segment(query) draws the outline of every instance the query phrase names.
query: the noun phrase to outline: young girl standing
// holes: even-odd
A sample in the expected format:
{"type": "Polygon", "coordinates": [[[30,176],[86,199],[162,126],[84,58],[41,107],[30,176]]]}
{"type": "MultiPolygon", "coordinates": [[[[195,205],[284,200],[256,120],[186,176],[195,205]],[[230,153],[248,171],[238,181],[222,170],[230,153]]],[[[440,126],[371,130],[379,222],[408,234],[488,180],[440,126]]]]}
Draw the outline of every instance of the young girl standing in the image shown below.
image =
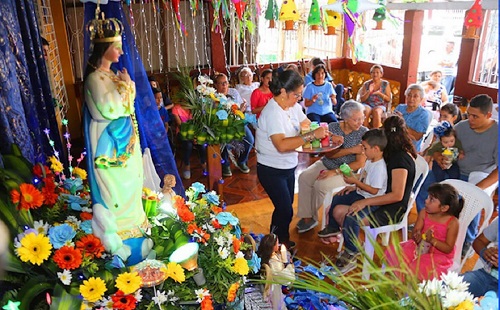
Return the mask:
{"type": "MultiPolygon", "coordinates": [[[[458,217],[463,207],[464,202],[454,187],[448,184],[435,183],[428,188],[429,195],[425,202],[425,208],[420,211],[413,232],[412,240],[400,243],[402,250],[402,257],[409,268],[420,280],[425,280],[439,277],[442,273],[446,273],[453,264],[453,260],[459,227],[458,217]]],[[[388,265],[393,266],[400,266],[401,263],[392,246],[386,253],[388,265]]]]}
{"type": "Polygon", "coordinates": [[[273,283],[266,283],[264,294],[264,299],[269,300],[272,305],[273,310],[281,310],[287,309],[284,300],[284,296],[282,292],[281,286],[295,279],[295,270],[294,265],[288,258],[288,253],[284,247],[280,249],[278,237],[273,233],[264,236],[261,241],[257,251],[258,256],[261,258],[261,265],[262,265],[266,276],[266,280],[275,282],[273,283]]]}

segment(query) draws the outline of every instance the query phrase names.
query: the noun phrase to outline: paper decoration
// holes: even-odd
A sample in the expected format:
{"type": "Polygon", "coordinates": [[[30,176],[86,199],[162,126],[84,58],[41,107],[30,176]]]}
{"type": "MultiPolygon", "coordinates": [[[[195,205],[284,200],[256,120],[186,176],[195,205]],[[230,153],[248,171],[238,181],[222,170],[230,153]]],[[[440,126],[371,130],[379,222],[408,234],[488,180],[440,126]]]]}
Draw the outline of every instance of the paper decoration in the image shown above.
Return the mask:
{"type": "Polygon", "coordinates": [[[312,0],[312,1],[307,22],[310,27],[311,25],[311,30],[318,30],[320,25],[322,24],[321,16],[319,7],[318,2],[317,0],[312,0]]]}
{"type": "Polygon", "coordinates": [[[179,30],[181,30],[187,37],[187,32],[184,25],[183,26],[182,19],[180,13],[180,0],[172,0],[171,2],[172,8],[175,14],[176,18],[176,23],[179,30]]]}
{"type": "MultiPolygon", "coordinates": [[[[326,35],[336,35],[336,28],[337,28],[341,27],[342,23],[342,19],[343,17],[341,13],[334,11],[330,10],[326,10],[326,18],[327,30],[326,35]]],[[[337,0],[328,0],[327,4],[333,4],[337,2],[337,0]]]]}
{"type": "Polygon", "coordinates": [[[268,0],[268,3],[264,18],[270,21],[269,28],[275,28],[275,20],[277,20],[279,16],[278,7],[275,0],[268,0]]]}
{"type": "Polygon", "coordinates": [[[281,8],[279,18],[280,21],[285,21],[285,30],[294,30],[294,22],[299,20],[300,17],[294,0],[284,0],[282,5],[281,8]]]}
{"type": "Polygon", "coordinates": [[[376,9],[372,18],[377,24],[375,30],[382,30],[383,28],[383,22],[386,18],[386,1],[384,0],[379,0],[378,3],[383,6],[377,9],[376,9]]]}
{"type": "Polygon", "coordinates": [[[237,15],[240,20],[244,19],[243,18],[243,14],[245,10],[247,3],[246,1],[240,0],[232,0],[233,5],[234,4],[237,15]]]}
{"type": "Polygon", "coordinates": [[[481,0],[475,0],[474,4],[471,7],[467,12],[465,18],[464,24],[466,28],[466,34],[463,36],[466,38],[476,38],[480,37],[476,35],[476,29],[481,27],[482,25],[483,20],[481,0]]]}

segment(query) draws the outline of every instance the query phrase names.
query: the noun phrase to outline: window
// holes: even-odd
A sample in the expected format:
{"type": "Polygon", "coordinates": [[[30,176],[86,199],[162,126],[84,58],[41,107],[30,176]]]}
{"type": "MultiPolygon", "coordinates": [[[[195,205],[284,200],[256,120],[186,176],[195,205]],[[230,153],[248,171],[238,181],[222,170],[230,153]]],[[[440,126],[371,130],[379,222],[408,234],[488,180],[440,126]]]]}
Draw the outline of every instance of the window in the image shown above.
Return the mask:
{"type": "MultiPolygon", "coordinates": [[[[269,28],[269,21],[264,18],[265,7],[262,9],[263,13],[259,18],[258,24],[259,42],[257,49],[257,62],[262,63],[290,61],[294,61],[304,58],[308,59],[314,57],[319,57],[324,59],[328,57],[333,58],[342,57],[342,50],[343,34],[342,27],[336,28],[336,35],[325,35],[326,30],[311,30],[307,23],[308,16],[312,0],[305,0],[303,1],[295,1],[300,16],[300,20],[295,23],[295,30],[291,30],[287,31],[283,30],[283,22],[276,22],[276,28],[269,28]]],[[[277,0],[277,4],[280,9],[283,0],[277,0]]]]}
{"type": "Polygon", "coordinates": [[[489,10],[485,12],[483,19],[483,25],[481,33],[478,51],[474,68],[472,81],[482,85],[494,88],[498,88],[498,49],[498,10],[489,10]]]}

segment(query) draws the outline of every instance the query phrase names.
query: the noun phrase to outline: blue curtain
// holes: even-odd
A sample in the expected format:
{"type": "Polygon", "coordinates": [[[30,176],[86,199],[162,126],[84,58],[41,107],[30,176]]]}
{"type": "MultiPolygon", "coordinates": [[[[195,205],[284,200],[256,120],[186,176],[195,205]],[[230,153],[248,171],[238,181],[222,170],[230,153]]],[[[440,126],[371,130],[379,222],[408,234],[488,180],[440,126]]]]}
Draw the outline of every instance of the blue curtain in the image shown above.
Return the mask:
{"type": "Polygon", "coordinates": [[[55,149],[59,152],[63,149],[59,134],[45,61],[43,57],[41,41],[33,1],[29,0],[1,0],[0,5],[0,152],[7,153],[12,143],[19,144],[24,156],[32,162],[45,162],[47,157],[53,155],[53,151],[44,133],[44,129],[49,129],[51,138],[54,142],[55,149]]]}
{"type": "MultiPolygon", "coordinates": [[[[142,149],[149,147],[156,170],[162,181],[165,174],[171,174],[175,176],[177,181],[174,189],[177,194],[184,196],[184,189],[177,168],[175,160],[168,141],[168,137],[165,129],[160,117],[152,91],[143,65],[136,47],[134,37],[123,10],[121,1],[109,1],[107,5],[100,5],[101,12],[104,12],[106,18],[116,18],[122,22],[124,26],[124,33],[122,37],[124,54],[120,58],[120,62],[112,65],[114,71],[126,68],[136,86],[135,110],[139,128],[140,140],[142,149]]],[[[86,2],[85,9],[84,26],[95,17],[96,3],[86,2]]],[[[90,54],[90,39],[88,31],[84,31],[84,49],[85,60],[84,67],[86,67],[86,62],[90,54]]]]}

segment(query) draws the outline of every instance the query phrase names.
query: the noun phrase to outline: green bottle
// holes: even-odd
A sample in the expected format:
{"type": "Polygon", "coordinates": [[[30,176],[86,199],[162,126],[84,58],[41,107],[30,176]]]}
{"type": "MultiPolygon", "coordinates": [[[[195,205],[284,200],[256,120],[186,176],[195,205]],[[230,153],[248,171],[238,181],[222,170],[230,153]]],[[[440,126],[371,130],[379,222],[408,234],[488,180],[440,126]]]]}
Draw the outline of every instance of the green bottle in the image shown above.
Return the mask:
{"type": "Polygon", "coordinates": [[[346,176],[351,176],[352,172],[352,170],[348,164],[344,163],[339,166],[340,171],[346,176]]]}

